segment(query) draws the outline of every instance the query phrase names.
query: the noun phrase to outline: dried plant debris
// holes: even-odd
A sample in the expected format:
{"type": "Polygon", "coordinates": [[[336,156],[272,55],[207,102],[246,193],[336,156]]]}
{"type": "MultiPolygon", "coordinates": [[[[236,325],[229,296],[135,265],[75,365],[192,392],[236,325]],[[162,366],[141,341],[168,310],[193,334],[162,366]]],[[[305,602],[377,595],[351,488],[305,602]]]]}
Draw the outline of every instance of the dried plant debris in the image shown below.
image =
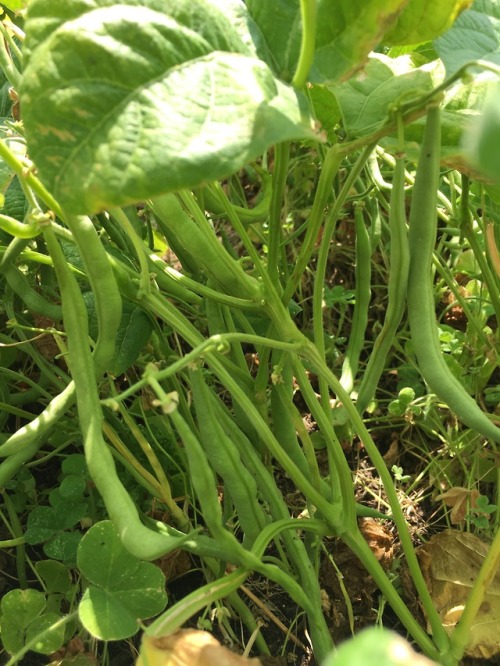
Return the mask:
{"type": "MultiPolygon", "coordinates": [[[[486,555],[489,546],[474,535],[454,530],[447,530],[434,536],[418,550],[419,559],[432,599],[446,629],[451,631],[461,617],[465,603],[486,555]]],[[[489,659],[500,652],[500,573],[498,569],[487,590],[483,602],[472,626],[470,640],[465,653],[471,657],[489,659]]]]}
{"type": "Polygon", "coordinates": [[[234,653],[222,645],[209,633],[205,631],[190,629],[183,629],[169,635],[160,637],[150,637],[145,635],[143,639],[140,654],[136,662],[136,666],[261,666],[261,662],[257,659],[249,659],[234,653]]]}

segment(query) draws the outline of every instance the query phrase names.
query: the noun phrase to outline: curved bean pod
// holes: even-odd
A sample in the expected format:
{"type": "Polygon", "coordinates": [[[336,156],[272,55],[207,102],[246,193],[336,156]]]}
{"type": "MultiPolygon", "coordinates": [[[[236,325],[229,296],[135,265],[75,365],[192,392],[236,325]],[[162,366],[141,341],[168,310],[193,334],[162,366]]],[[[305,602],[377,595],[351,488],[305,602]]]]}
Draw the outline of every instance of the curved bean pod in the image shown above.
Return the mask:
{"type": "Polygon", "coordinates": [[[388,286],[388,304],[383,326],[375,342],[359,388],[356,405],[359,412],[364,412],[374,395],[381,375],[383,371],[387,355],[391,347],[406,306],[406,295],[410,260],[410,256],[406,226],[405,197],[405,160],[403,155],[399,155],[396,160],[390,202],[389,222],[391,239],[390,254],[390,270],[388,286]]]}
{"type": "Polygon", "coordinates": [[[409,324],[415,353],[421,373],[430,388],[457,416],[466,425],[477,433],[500,444],[500,429],[493,424],[446,365],[441,352],[436,321],[433,285],[430,276],[432,257],[436,239],[437,227],[437,192],[439,181],[440,157],[440,110],[438,105],[429,108],[416,175],[411,204],[409,237],[410,253],[410,268],[407,293],[409,324]]]}

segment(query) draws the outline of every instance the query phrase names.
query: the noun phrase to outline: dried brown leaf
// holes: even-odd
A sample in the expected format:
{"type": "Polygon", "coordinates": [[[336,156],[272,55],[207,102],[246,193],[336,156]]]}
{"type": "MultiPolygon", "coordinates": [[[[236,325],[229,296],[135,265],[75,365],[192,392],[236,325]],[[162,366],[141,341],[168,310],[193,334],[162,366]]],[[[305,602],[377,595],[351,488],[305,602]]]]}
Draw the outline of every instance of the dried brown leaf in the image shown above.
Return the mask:
{"type": "Polygon", "coordinates": [[[451,524],[458,524],[462,522],[470,511],[471,508],[476,508],[476,501],[480,494],[477,490],[460,487],[452,487],[447,491],[437,496],[435,500],[441,500],[448,506],[452,508],[450,515],[451,524]]]}
{"type": "Polygon", "coordinates": [[[387,530],[381,522],[372,518],[363,518],[359,520],[359,526],[361,533],[379,562],[386,568],[389,568],[393,559],[393,538],[389,530],[387,530]]]}
{"type": "MultiPolygon", "coordinates": [[[[417,552],[425,579],[434,604],[447,631],[451,631],[461,616],[465,603],[488,551],[488,546],[474,535],[453,530],[447,530],[434,536],[423,546],[417,552]]],[[[466,654],[474,658],[490,659],[500,652],[500,573],[498,569],[489,586],[482,605],[471,628],[471,634],[466,654]]]]}

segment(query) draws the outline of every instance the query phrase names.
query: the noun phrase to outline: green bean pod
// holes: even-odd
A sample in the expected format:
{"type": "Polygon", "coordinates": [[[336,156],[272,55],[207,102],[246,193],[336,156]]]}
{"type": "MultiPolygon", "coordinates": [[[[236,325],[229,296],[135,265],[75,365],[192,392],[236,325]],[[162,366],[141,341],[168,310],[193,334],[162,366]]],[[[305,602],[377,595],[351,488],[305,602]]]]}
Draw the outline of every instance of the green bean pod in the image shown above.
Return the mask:
{"type": "Polygon", "coordinates": [[[190,371],[190,383],[202,441],[205,453],[214,471],[223,479],[225,487],[238,513],[239,522],[244,533],[244,546],[251,546],[267,522],[258,499],[257,486],[255,480],[248,470],[242,463],[239,452],[232,441],[226,434],[219,420],[215,415],[213,404],[214,398],[210,392],[203,378],[203,370],[198,367],[190,371]]]}
{"type": "Polygon", "coordinates": [[[365,334],[368,321],[368,312],[371,295],[371,241],[369,232],[364,222],[363,211],[360,206],[355,206],[354,213],[356,236],[355,294],[355,304],[351,330],[343,364],[340,382],[345,391],[349,393],[352,391],[359,364],[360,353],[363,347],[365,334]]]}
{"type": "Polygon", "coordinates": [[[62,320],[62,309],[58,304],[50,302],[32,288],[24,275],[17,267],[12,264],[8,264],[2,268],[2,272],[5,278],[7,283],[14,293],[22,300],[25,305],[31,312],[43,315],[53,320],[62,320]]]}
{"type": "Polygon", "coordinates": [[[409,323],[414,350],[422,377],[439,399],[446,403],[463,423],[477,433],[500,444],[500,429],[494,425],[448,368],[441,353],[435,311],[435,306],[431,273],[432,258],[436,240],[437,228],[437,195],[440,171],[440,110],[438,105],[429,108],[412,196],[409,223],[410,266],[407,295],[409,323]]]}
{"type": "Polygon", "coordinates": [[[37,222],[31,223],[26,223],[20,222],[14,218],[7,215],[0,214],[0,229],[15,237],[25,239],[32,239],[41,234],[41,227],[37,222]]]}
{"type": "MultiPolygon", "coordinates": [[[[123,544],[132,554],[141,559],[154,559],[180,546],[189,536],[179,537],[151,530],[142,524],[136,506],[118,477],[112,455],[103,438],[103,416],[96,378],[96,365],[89,346],[87,310],[75,277],[70,270],[59,243],[51,229],[47,228],[44,232],[46,244],[52,258],[61,293],[64,322],[68,341],[68,359],[75,385],[77,402],[86,460],[90,475],[103,499],[110,517],[118,530],[123,544]]],[[[97,364],[107,366],[110,351],[115,351],[107,339],[107,331],[99,330],[104,343],[97,364]]],[[[91,258],[87,253],[88,270],[93,271],[91,258]]],[[[93,275],[94,283],[98,282],[100,274],[93,275]]],[[[101,263],[96,256],[96,266],[101,268],[101,263]]],[[[99,323],[105,324],[107,318],[103,317],[99,323]]],[[[72,219],[75,226],[80,222],[72,219]]]]}
{"type": "MultiPolygon", "coordinates": [[[[272,194],[272,177],[263,170],[259,169],[259,174],[262,179],[262,196],[258,203],[252,208],[246,208],[233,204],[231,206],[233,210],[243,224],[248,225],[259,222],[264,222],[269,216],[269,211],[272,194]]],[[[203,197],[206,210],[210,213],[216,216],[225,216],[225,211],[218,198],[209,186],[203,188],[203,197]]]]}
{"type": "Polygon", "coordinates": [[[406,225],[405,194],[405,160],[404,155],[397,155],[390,201],[389,223],[391,240],[390,251],[390,271],[388,285],[388,303],[383,326],[375,342],[359,388],[356,405],[359,412],[363,413],[368,406],[374,395],[381,375],[383,371],[388,353],[392,345],[406,307],[406,295],[410,261],[410,255],[406,225]]]}
{"type": "Polygon", "coordinates": [[[224,249],[210,227],[207,220],[205,225],[200,225],[188,215],[174,194],[167,194],[154,198],[150,204],[155,215],[162,223],[162,229],[175,251],[183,254],[190,270],[195,271],[201,268],[219,289],[230,295],[259,302],[262,298],[260,283],[254,278],[245,272],[238,263],[224,249]]]}

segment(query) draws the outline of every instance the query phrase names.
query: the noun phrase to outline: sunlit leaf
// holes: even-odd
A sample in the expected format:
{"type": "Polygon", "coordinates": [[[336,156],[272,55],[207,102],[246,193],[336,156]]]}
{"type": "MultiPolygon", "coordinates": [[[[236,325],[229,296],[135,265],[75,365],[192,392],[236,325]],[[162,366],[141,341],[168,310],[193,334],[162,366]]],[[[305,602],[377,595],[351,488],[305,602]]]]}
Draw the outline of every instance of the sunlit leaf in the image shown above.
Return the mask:
{"type": "Polygon", "coordinates": [[[26,7],[28,0],[3,0],[0,4],[0,6],[6,7],[8,9],[16,12],[26,7]]]}
{"type": "Polygon", "coordinates": [[[451,27],[458,15],[472,4],[472,0],[411,0],[398,18],[396,25],[384,36],[384,43],[390,45],[396,45],[417,44],[435,39],[451,27]]]}
{"type": "MultiPolygon", "coordinates": [[[[69,212],[94,213],[104,208],[135,202],[181,187],[191,187],[229,175],[276,142],[315,136],[306,99],[274,77],[268,66],[257,57],[250,33],[232,21],[236,11],[227,11],[222,1],[180,0],[127,0],[118,5],[110,0],[52,2],[48,0],[32,0],[26,22],[27,60],[20,96],[30,155],[39,170],[40,177],[69,212]]],[[[237,3],[241,15],[244,5],[237,3]]]]}
{"type": "Polygon", "coordinates": [[[397,58],[390,58],[381,54],[373,54],[362,72],[345,83],[331,87],[340,107],[346,132],[350,140],[373,133],[389,120],[390,116],[399,105],[430,92],[441,75],[439,65],[433,64],[416,69],[410,56],[401,56],[397,58]]]}
{"type": "Polygon", "coordinates": [[[386,666],[431,666],[435,664],[424,656],[415,652],[407,641],[396,633],[379,627],[371,627],[360,632],[354,638],[345,642],[323,662],[323,666],[366,666],[366,664],[378,664],[386,666]]]}
{"type": "Polygon", "coordinates": [[[464,140],[466,151],[472,163],[488,177],[494,181],[500,184],[500,86],[496,86],[489,96],[483,112],[471,126],[469,131],[464,140]]]}

